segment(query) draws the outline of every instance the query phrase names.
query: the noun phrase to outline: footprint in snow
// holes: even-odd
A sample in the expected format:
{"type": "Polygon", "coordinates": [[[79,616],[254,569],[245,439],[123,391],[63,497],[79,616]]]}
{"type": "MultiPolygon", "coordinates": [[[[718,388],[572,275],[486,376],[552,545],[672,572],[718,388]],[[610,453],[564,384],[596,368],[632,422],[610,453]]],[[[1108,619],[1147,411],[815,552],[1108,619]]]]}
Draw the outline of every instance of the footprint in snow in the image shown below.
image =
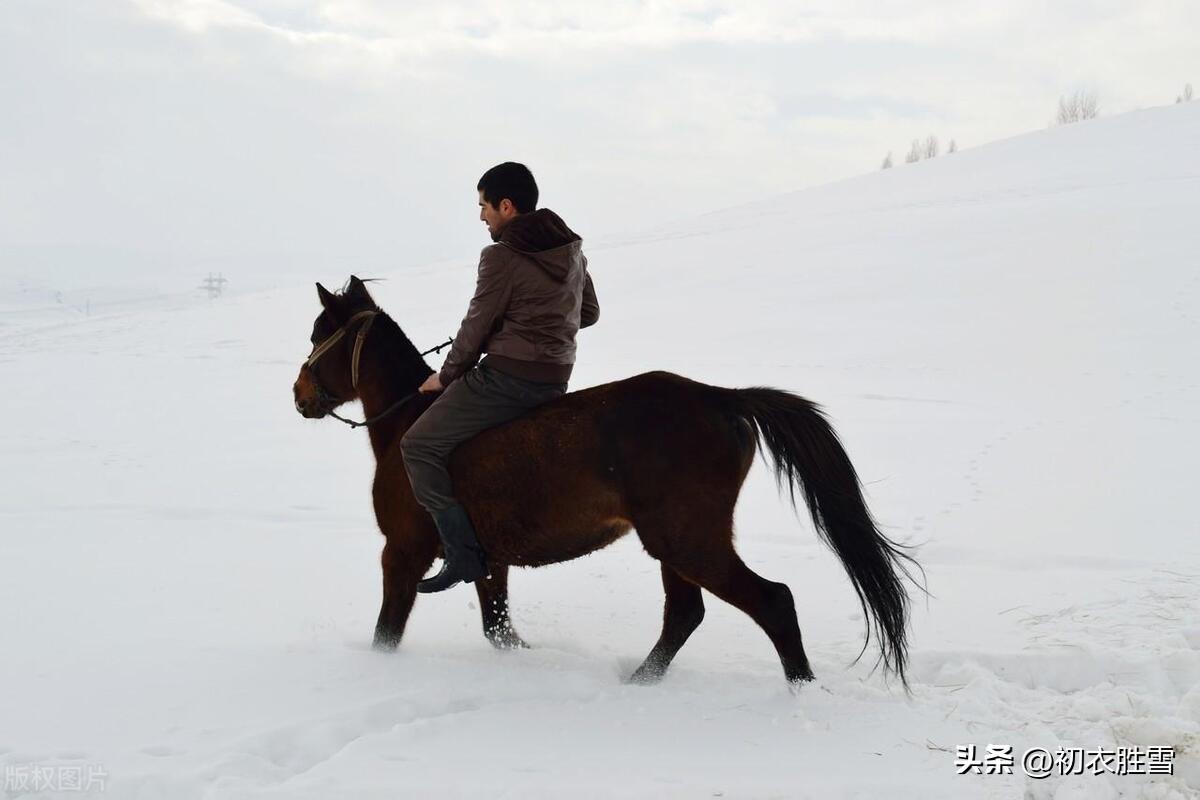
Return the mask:
{"type": "Polygon", "coordinates": [[[151,745],[141,749],[141,753],[155,757],[168,757],[181,754],[181,752],[170,747],[162,745],[151,745]]]}

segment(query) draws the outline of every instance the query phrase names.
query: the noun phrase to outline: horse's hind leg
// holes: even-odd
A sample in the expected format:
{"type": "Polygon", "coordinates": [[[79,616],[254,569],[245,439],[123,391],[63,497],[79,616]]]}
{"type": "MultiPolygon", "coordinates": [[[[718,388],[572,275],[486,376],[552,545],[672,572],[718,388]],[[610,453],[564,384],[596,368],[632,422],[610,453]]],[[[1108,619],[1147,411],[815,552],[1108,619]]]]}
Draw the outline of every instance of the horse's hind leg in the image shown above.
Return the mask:
{"type": "Polygon", "coordinates": [[[766,580],[748,568],[733,548],[731,526],[719,526],[710,521],[687,527],[688,535],[670,540],[661,539],[639,532],[652,555],[659,549],[659,557],[684,577],[748,614],[767,634],[777,650],[787,679],[794,683],[814,678],[803,647],[792,593],[786,585],[766,580]]]}
{"type": "Polygon", "coordinates": [[[700,587],[686,580],[670,567],[663,563],[661,567],[665,598],[662,632],[652,651],[632,675],[630,681],[640,683],[654,683],[661,679],[677,653],[704,618],[704,606],[700,587]]]}
{"type": "Polygon", "coordinates": [[[476,581],[475,585],[480,603],[481,616],[484,634],[497,649],[527,648],[528,646],[514,630],[509,614],[507,585],[508,565],[498,565],[492,567],[488,577],[476,581]]]}

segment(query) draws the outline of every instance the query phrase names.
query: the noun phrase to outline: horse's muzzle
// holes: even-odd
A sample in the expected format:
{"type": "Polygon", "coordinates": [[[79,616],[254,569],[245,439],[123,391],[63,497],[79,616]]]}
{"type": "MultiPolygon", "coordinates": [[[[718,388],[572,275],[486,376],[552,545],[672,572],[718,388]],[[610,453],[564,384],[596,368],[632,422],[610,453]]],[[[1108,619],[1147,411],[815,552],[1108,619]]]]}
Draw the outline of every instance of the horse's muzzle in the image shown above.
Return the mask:
{"type": "Polygon", "coordinates": [[[307,382],[303,386],[301,381],[297,381],[293,387],[294,406],[303,417],[311,419],[319,419],[327,415],[333,406],[329,401],[331,400],[328,394],[320,389],[319,385],[307,382]]]}
{"type": "Polygon", "coordinates": [[[310,419],[319,419],[324,417],[329,412],[325,409],[321,408],[315,404],[296,401],[295,406],[298,412],[304,417],[310,419]]]}

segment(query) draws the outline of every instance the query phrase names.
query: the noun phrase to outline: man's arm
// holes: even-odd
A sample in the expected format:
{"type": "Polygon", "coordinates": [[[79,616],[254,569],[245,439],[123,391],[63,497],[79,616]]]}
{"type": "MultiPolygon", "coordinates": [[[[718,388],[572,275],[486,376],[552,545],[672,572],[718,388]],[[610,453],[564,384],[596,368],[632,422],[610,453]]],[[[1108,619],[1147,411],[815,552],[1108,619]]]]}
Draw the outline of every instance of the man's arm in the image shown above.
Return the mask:
{"type": "Polygon", "coordinates": [[[599,306],[592,279],[587,270],[587,258],[583,255],[583,262],[585,274],[585,282],[582,295],[581,318],[580,327],[585,328],[596,323],[599,317],[599,306]]]}
{"type": "Polygon", "coordinates": [[[481,252],[476,289],[450,350],[439,373],[440,382],[444,387],[470,369],[479,359],[481,352],[493,330],[494,325],[507,308],[511,294],[511,252],[506,248],[492,244],[481,252]]]}

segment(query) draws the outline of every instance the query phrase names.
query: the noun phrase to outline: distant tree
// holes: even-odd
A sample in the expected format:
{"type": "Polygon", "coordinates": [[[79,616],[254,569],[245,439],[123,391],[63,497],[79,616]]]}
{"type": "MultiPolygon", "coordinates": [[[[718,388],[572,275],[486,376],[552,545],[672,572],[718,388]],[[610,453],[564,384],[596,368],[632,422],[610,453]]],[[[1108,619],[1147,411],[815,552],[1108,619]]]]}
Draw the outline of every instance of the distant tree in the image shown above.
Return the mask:
{"type": "Polygon", "coordinates": [[[1060,96],[1058,104],[1058,109],[1056,118],[1059,125],[1069,124],[1078,121],[1079,117],[1077,95],[1070,98],[1064,96],[1060,96]]]}
{"type": "Polygon", "coordinates": [[[1100,114],[1100,101],[1098,97],[1090,92],[1090,94],[1085,95],[1083,100],[1079,103],[1079,113],[1080,119],[1093,120],[1097,118],[1100,114]]]}
{"type": "Polygon", "coordinates": [[[933,158],[938,156],[939,152],[939,143],[937,137],[931,133],[926,139],[923,146],[923,154],[924,158],[933,158]]]}
{"type": "Polygon", "coordinates": [[[886,156],[882,163],[881,168],[885,170],[893,167],[893,163],[892,154],[890,150],[886,156]]]}
{"type": "Polygon", "coordinates": [[[1176,98],[1176,103],[1185,102],[1190,102],[1193,98],[1193,88],[1191,84],[1187,83],[1184,88],[1183,93],[1176,98]]]}
{"type": "Polygon", "coordinates": [[[951,139],[948,144],[947,149],[947,154],[953,154],[957,152],[957,147],[955,139],[951,139]]]}
{"type": "Polygon", "coordinates": [[[1098,97],[1093,93],[1088,93],[1083,99],[1081,103],[1081,119],[1088,120],[1098,117],[1099,113],[1099,104],[1098,97]]]}
{"type": "Polygon", "coordinates": [[[1077,91],[1065,100],[1060,96],[1060,100],[1058,118],[1060,124],[1066,124],[1078,122],[1084,119],[1083,112],[1083,104],[1084,100],[1082,91],[1077,91]]]}
{"type": "Polygon", "coordinates": [[[1069,96],[1060,96],[1056,120],[1059,125],[1074,123],[1080,121],[1092,119],[1099,115],[1099,106],[1098,99],[1095,93],[1078,90],[1069,96]]]}
{"type": "Polygon", "coordinates": [[[916,163],[921,159],[922,155],[921,141],[914,139],[910,149],[905,159],[906,163],[916,163]]]}

